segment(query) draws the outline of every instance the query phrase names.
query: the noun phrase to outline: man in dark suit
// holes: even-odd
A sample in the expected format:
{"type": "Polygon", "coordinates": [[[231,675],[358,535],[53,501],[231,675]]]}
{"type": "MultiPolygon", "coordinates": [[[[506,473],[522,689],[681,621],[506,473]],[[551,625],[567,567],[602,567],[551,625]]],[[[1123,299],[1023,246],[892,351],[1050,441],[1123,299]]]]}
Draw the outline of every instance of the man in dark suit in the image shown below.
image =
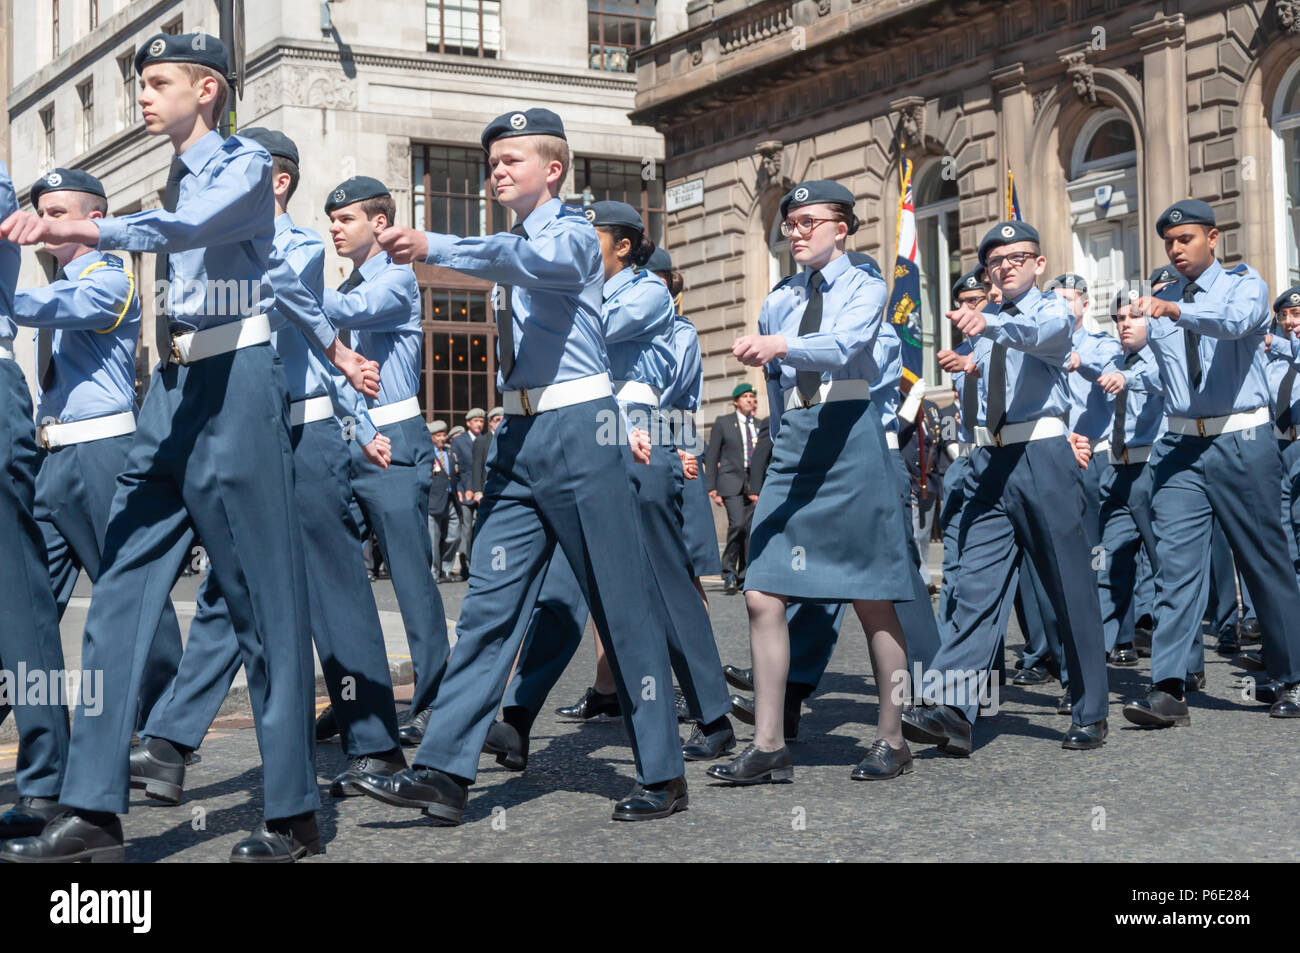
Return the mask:
{"type": "Polygon", "coordinates": [[[429,526],[433,554],[439,582],[449,582],[454,571],[459,537],[459,518],[457,493],[462,483],[456,458],[448,446],[446,421],[436,420],[428,425],[434,447],[433,475],[429,498],[429,526]]]}
{"type": "Polygon", "coordinates": [[[458,554],[463,562],[461,572],[453,575],[462,580],[468,578],[469,556],[477,507],[478,497],[469,486],[468,476],[472,473],[474,441],[484,428],[485,412],[480,408],[472,408],[466,416],[465,430],[451,436],[449,445],[463,479],[457,493],[460,523],[458,554]]]}
{"type": "Polygon", "coordinates": [[[740,384],[732,392],[734,411],[721,416],[714,422],[705,459],[707,488],[712,501],[726,510],[729,525],[722,559],[724,593],[735,594],[743,584],[747,561],[750,524],[771,450],[767,419],[756,419],[757,397],[751,384],[740,384]]]}

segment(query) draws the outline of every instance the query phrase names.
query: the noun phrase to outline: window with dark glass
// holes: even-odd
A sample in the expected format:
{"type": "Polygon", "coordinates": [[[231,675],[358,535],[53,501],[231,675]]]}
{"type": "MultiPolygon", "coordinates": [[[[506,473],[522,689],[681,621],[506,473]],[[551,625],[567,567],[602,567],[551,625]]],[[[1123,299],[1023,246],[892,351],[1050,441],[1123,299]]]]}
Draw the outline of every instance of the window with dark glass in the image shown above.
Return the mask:
{"type": "Polygon", "coordinates": [[[501,31],[500,20],[500,0],[426,0],[426,47],[429,52],[495,58],[500,50],[501,31]]]}
{"type": "Polygon", "coordinates": [[[631,52],[655,42],[655,0],[588,0],[589,67],[593,69],[626,72],[631,70],[631,52]]]}
{"type": "Polygon", "coordinates": [[[582,193],[584,203],[603,200],[618,200],[631,205],[639,211],[646,225],[648,237],[657,245],[663,244],[664,226],[664,189],[659,164],[650,158],[644,161],[579,157],[574,160],[574,179],[576,188],[582,193]]]}
{"type": "Polygon", "coordinates": [[[120,115],[122,129],[134,125],[138,118],[137,86],[134,65],[135,52],[133,48],[117,58],[117,62],[121,79],[120,94],[120,115]]]}

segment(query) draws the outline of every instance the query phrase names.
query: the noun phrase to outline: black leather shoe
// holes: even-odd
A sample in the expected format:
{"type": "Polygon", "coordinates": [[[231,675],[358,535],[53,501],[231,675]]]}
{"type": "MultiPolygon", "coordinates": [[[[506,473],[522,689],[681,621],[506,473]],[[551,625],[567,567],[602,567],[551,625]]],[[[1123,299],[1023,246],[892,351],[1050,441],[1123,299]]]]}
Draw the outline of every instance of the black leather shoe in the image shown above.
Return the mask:
{"type": "MultiPolygon", "coordinates": [[[[791,698],[787,692],[783,717],[783,730],[784,740],[788,742],[797,740],[799,726],[801,715],[801,702],[791,698]]],[[[733,714],[740,722],[753,726],[755,721],[754,703],[752,699],[739,695],[731,695],[730,700],[733,714]]]]}
{"type": "Polygon", "coordinates": [[[323,853],[314,811],[294,818],[266,820],[233,848],[230,857],[231,863],[291,863],[310,855],[323,853]]]}
{"type": "Polygon", "coordinates": [[[690,711],[689,706],[683,694],[679,689],[674,689],[674,700],[676,716],[678,723],[688,723],[693,720],[690,711]]]}
{"type": "Polygon", "coordinates": [[[668,781],[650,785],[637,784],[629,795],[615,805],[612,815],[612,820],[627,821],[639,821],[665,818],[678,811],[687,810],[688,798],[685,776],[668,781]]]}
{"type": "Polygon", "coordinates": [[[906,740],[918,743],[936,745],[940,751],[953,756],[962,757],[969,756],[972,747],[971,734],[971,725],[960,711],[948,706],[915,706],[902,713],[902,732],[906,740]]]}
{"type": "Polygon", "coordinates": [[[521,733],[517,727],[504,721],[497,721],[490,727],[482,752],[494,755],[497,763],[512,771],[522,771],[526,768],[529,746],[529,737],[527,733],[521,733]]]}
{"type": "Polygon", "coordinates": [[[904,743],[900,748],[895,749],[882,739],[877,739],[870,748],[866,757],[852,772],[850,777],[854,780],[876,780],[896,778],[913,770],[913,760],[909,747],[904,743]]]}
{"type": "Polygon", "coordinates": [[[1239,654],[1235,660],[1238,665],[1249,671],[1266,671],[1266,666],[1261,655],[1255,652],[1244,651],[1239,654]]]}
{"type": "Polygon", "coordinates": [[[1281,718],[1300,718],[1300,683],[1294,683],[1289,685],[1280,686],[1276,699],[1272,704],[1269,711],[1270,717],[1281,718]]]}
{"type": "Polygon", "coordinates": [[[47,823],[62,812],[56,799],[31,797],[20,797],[15,806],[0,817],[0,840],[38,836],[43,830],[47,823]]]}
{"type": "Polygon", "coordinates": [[[315,726],[315,738],[317,743],[325,743],[339,738],[340,732],[332,706],[327,705],[316,719],[315,726]]]}
{"type": "Polygon", "coordinates": [[[1139,657],[1132,645],[1117,646],[1110,656],[1110,664],[1119,667],[1136,667],[1139,663],[1139,657]]]}
{"type": "Polygon", "coordinates": [[[390,805],[419,809],[441,826],[454,826],[459,824],[468,798],[468,788],[449,775],[436,769],[415,765],[389,776],[363,774],[354,784],[365,794],[390,805]]]}
{"type": "Polygon", "coordinates": [[[556,713],[562,721],[587,723],[592,722],[602,722],[621,718],[621,708],[617,694],[603,694],[590,687],[579,701],[574,705],[556,709],[556,713]]]}
{"type": "Polygon", "coordinates": [[[1262,641],[1262,630],[1258,619],[1254,617],[1249,617],[1240,623],[1238,629],[1238,637],[1241,642],[1249,642],[1256,643],[1262,641]]]}
{"type": "Polygon", "coordinates": [[[115,815],[106,815],[102,822],[93,821],[73,811],[66,811],[48,822],[40,835],[6,841],[0,849],[0,862],[20,863],[123,862],[125,854],[123,834],[120,819],[115,815]]]}
{"type": "Polygon", "coordinates": [[[397,748],[391,751],[360,756],[352,758],[347,769],[331,781],[330,791],[331,797],[340,798],[360,796],[364,793],[355,784],[363,774],[368,773],[375,776],[388,776],[405,769],[407,764],[401,749],[397,748]]]}
{"type": "Polygon", "coordinates": [[[131,747],[129,758],[130,772],[130,788],[143,789],[147,797],[172,805],[180,804],[182,798],[185,773],[185,762],[174,764],[163,761],[151,754],[145,741],[131,747]]]}
{"type": "Polygon", "coordinates": [[[728,575],[724,575],[723,580],[724,586],[723,593],[729,595],[733,595],[739,592],[737,581],[734,576],[728,575]]]}
{"type": "Polygon", "coordinates": [[[404,747],[418,747],[422,742],[424,734],[431,716],[431,709],[426,708],[420,711],[405,724],[399,726],[398,737],[400,745],[404,747]]]}
{"type": "Polygon", "coordinates": [[[743,669],[728,664],[724,666],[723,671],[726,681],[734,687],[747,691],[753,692],[753,668],[743,669]]]}
{"type": "Polygon", "coordinates": [[[1218,654],[1225,655],[1230,655],[1235,654],[1241,651],[1241,645],[1236,627],[1231,627],[1223,630],[1219,635],[1215,650],[1218,654]]]}
{"type": "Polygon", "coordinates": [[[1185,692],[1189,693],[1203,690],[1206,683],[1206,677],[1204,671],[1188,674],[1185,679],[1185,692]]]}
{"type": "Polygon", "coordinates": [[[1187,703],[1153,686],[1144,699],[1126,703],[1123,708],[1123,714],[1132,723],[1144,727],[1165,728],[1175,726],[1188,726],[1191,722],[1187,703]]]}
{"type": "Polygon", "coordinates": [[[710,766],[706,772],[708,776],[735,785],[749,785],[767,783],[785,783],[793,780],[793,766],[788,747],[765,753],[752,744],[728,764],[710,766]]]}
{"type": "Polygon", "coordinates": [[[1062,742],[1062,748],[1068,750],[1090,750],[1102,747],[1108,734],[1108,724],[1106,718],[1085,727],[1074,723],[1067,731],[1062,742]]]}
{"type": "Polygon", "coordinates": [[[1070,692],[1066,689],[1058,700],[1056,711],[1058,715],[1071,715],[1073,703],[1070,692]]]}
{"type": "Polygon", "coordinates": [[[1277,701],[1280,696],[1283,689],[1282,685],[1275,681],[1269,680],[1255,684],[1253,689],[1254,701],[1271,706],[1277,701]]]}
{"type": "Polygon", "coordinates": [[[1052,676],[1044,669],[1036,666],[1030,668],[1018,670],[1011,680],[1013,685],[1022,686],[1040,685],[1052,680],[1052,676]]]}
{"type": "Polygon", "coordinates": [[[719,720],[723,723],[713,731],[706,731],[705,726],[696,724],[682,751],[684,759],[690,761],[698,761],[713,760],[734,750],[736,743],[734,731],[730,723],[725,717],[719,720]]]}
{"type": "Polygon", "coordinates": [[[1153,630],[1139,626],[1135,628],[1135,637],[1133,645],[1134,649],[1140,657],[1151,657],[1153,630]]]}

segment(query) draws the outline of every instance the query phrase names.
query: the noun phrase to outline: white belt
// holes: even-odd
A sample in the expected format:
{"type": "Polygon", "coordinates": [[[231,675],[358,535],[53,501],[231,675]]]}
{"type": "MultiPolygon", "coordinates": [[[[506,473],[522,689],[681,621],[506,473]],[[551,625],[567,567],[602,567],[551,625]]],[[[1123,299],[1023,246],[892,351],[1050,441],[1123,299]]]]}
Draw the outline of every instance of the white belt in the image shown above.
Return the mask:
{"type": "Polygon", "coordinates": [[[369,409],[368,413],[372,423],[376,428],[385,426],[418,416],[421,412],[418,397],[414,396],[403,400],[382,405],[369,409]]]}
{"type": "Polygon", "coordinates": [[[72,422],[47,424],[38,429],[38,442],[50,449],[133,433],[136,429],[135,415],[129,411],[72,422]]]}
{"type": "Polygon", "coordinates": [[[12,347],[12,339],[0,339],[0,359],[14,360],[14,353],[12,347]]]}
{"type": "Polygon", "coordinates": [[[897,433],[890,431],[885,431],[885,438],[887,447],[892,450],[899,450],[899,437],[897,433]]]}
{"type": "Polygon", "coordinates": [[[559,383],[523,390],[514,390],[503,393],[502,407],[508,415],[534,415],[543,412],[611,396],[613,389],[609,376],[605,374],[598,374],[559,383]]]}
{"type": "Polygon", "coordinates": [[[958,458],[969,457],[970,451],[973,445],[972,443],[954,441],[947,444],[946,448],[946,452],[951,461],[955,462],[958,458]]]}
{"type": "Polygon", "coordinates": [[[624,403],[645,405],[655,407],[659,406],[660,390],[643,382],[629,381],[614,381],[612,385],[614,389],[616,399],[624,403]]]}
{"type": "Polygon", "coordinates": [[[1095,441],[1091,444],[1091,453],[1095,456],[1110,450],[1111,443],[1109,438],[1102,438],[1095,441]]]}
{"type": "Polygon", "coordinates": [[[870,400],[870,385],[866,380],[836,380],[822,383],[811,399],[805,401],[796,386],[785,393],[785,411],[810,407],[818,404],[849,400],[870,400]]]}
{"type": "Polygon", "coordinates": [[[999,434],[995,435],[987,427],[979,426],[974,427],[975,445],[982,447],[1001,447],[1067,435],[1066,423],[1058,417],[1045,417],[1032,421],[1004,425],[999,434]]]}
{"type": "Polygon", "coordinates": [[[269,320],[266,315],[261,314],[212,328],[173,335],[171,357],[177,363],[187,365],[208,358],[251,346],[269,343],[271,339],[269,320]]]}
{"type": "Polygon", "coordinates": [[[1150,458],[1152,450],[1151,446],[1126,447],[1124,453],[1117,456],[1112,449],[1109,454],[1111,464],[1129,464],[1129,465],[1146,463],[1150,458]]]}
{"type": "Polygon", "coordinates": [[[1269,423],[1272,418],[1268,407],[1261,407],[1254,410],[1235,413],[1220,417],[1192,418],[1173,416],[1168,417],[1168,430],[1182,435],[1212,437],[1225,433],[1236,432],[1269,423]]]}
{"type": "Polygon", "coordinates": [[[333,407],[332,402],[328,396],[320,396],[291,402],[290,407],[290,420],[291,426],[299,426],[333,417],[333,407]]]}
{"type": "Polygon", "coordinates": [[[1286,431],[1280,429],[1274,424],[1274,431],[1277,438],[1282,441],[1293,442],[1297,436],[1297,427],[1293,426],[1286,431]]]}

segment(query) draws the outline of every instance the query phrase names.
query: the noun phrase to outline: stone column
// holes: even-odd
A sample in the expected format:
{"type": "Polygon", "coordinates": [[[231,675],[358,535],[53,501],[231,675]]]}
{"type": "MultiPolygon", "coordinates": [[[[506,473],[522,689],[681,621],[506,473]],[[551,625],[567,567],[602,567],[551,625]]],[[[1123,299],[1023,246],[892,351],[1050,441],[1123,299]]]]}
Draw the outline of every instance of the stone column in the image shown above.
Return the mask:
{"type": "Polygon", "coordinates": [[[1185,26],[1183,13],[1168,16],[1158,12],[1152,19],[1135,27],[1131,33],[1142,43],[1144,109],[1146,125],[1140,164],[1142,220],[1139,225],[1147,264],[1165,262],[1167,257],[1154,229],[1154,219],[1165,207],[1189,195],[1189,169],[1187,109],[1187,74],[1185,52],[1185,26]]]}

